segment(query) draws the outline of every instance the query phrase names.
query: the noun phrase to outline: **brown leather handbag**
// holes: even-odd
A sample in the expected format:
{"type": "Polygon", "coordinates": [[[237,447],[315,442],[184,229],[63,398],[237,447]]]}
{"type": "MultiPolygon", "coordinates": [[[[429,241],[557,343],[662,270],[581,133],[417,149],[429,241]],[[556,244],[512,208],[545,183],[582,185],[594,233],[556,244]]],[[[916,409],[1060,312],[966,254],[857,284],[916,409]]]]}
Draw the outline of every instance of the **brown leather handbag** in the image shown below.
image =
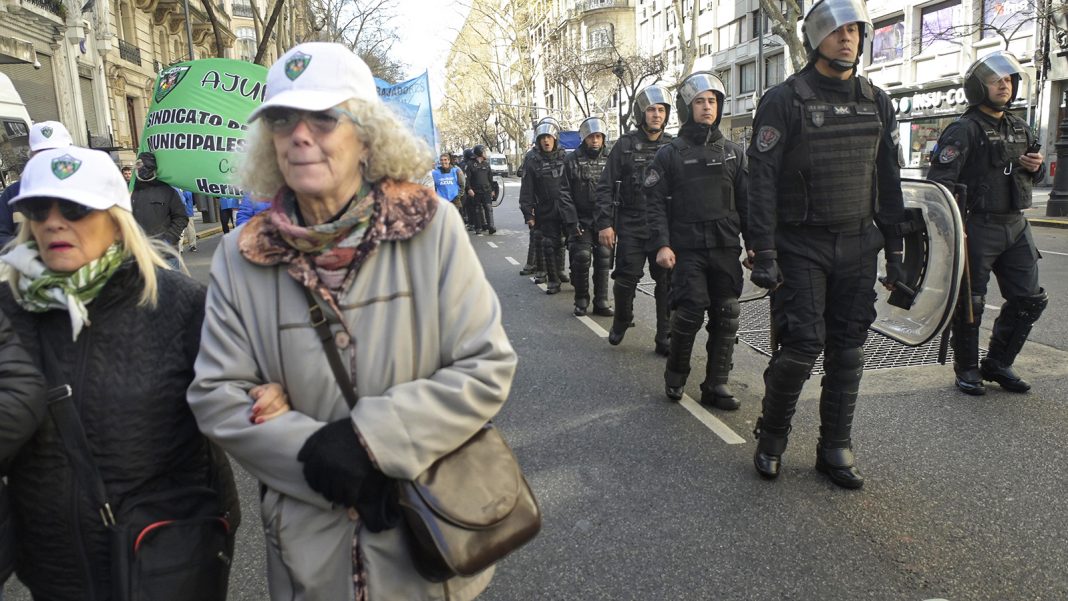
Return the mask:
{"type": "MultiPolygon", "coordinates": [[[[415,479],[398,481],[398,500],[403,514],[414,566],[426,580],[441,582],[456,576],[472,576],[486,569],[535,537],[541,528],[540,509],[512,451],[492,423],[487,423],[460,447],[438,460],[415,479]]],[[[328,361],[351,409],[358,401],[349,375],[344,367],[326,316],[332,314],[324,310],[305,287],[312,322],[322,342],[328,361]]]]}

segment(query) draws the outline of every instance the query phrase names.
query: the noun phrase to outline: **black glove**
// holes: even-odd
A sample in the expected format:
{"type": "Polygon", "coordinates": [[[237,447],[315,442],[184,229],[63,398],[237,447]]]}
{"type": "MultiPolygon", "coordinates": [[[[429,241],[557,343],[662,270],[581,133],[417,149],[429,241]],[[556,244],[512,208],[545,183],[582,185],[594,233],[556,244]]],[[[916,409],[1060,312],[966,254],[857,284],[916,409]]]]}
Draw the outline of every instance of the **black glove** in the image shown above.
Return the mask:
{"type": "Polygon", "coordinates": [[[310,487],[331,502],[341,506],[356,508],[370,531],[376,532],[393,527],[399,519],[399,508],[391,491],[394,487],[389,478],[375,468],[366,450],[361,443],[349,418],[327,424],[309,437],[299,452],[297,459],[303,463],[303,474],[310,487]]]}
{"type": "Polygon", "coordinates": [[[903,264],[903,255],[890,252],[886,253],[886,276],[883,282],[888,285],[892,285],[906,281],[907,276],[905,268],[903,264]]]}
{"type": "Polygon", "coordinates": [[[760,287],[773,290],[783,283],[783,277],[779,269],[777,262],[777,252],[774,250],[763,250],[756,253],[754,258],[754,262],[750,278],[753,283],[760,287]]]}

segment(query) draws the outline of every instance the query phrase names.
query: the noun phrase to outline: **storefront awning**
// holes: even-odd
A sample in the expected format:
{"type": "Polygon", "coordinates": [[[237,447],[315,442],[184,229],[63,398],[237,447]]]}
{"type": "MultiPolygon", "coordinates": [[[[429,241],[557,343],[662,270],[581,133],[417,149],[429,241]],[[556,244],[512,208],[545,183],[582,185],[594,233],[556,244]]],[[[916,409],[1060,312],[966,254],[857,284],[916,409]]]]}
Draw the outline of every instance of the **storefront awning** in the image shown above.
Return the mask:
{"type": "Polygon", "coordinates": [[[37,61],[37,56],[33,43],[6,36],[0,35],[0,64],[22,64],[20,63],[35,64],[37,61]]]}

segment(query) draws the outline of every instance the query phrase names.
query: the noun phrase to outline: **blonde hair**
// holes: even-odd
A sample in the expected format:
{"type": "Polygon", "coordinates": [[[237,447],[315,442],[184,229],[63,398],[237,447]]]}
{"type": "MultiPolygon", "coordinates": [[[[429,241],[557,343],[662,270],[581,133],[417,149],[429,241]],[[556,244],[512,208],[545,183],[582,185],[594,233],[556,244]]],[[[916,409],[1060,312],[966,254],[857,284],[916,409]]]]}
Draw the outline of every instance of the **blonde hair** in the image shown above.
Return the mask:
{"type": "MultiPolygon", "coordinates": [[[[362,169],[362,178],[373,185],[383,179],[405,181],[421,179],[434,164],[433,154],[426,143],[411,132],[384,103],[355,99],[350,99],[337,106],[353,114],[356,134],[367,149],[366,162],[362,169]]],[[[239,171],[243,186],[255,196],[262,198],[273,198],[285,183],[283,176],[277,162],[273,135],[260,118],[250,124],[245,156],[239,171]]]]}
{"type": "MultiPolygon", "coordinates": [[[[131,212],[116,206],[105,210],[119,229],[123,247],[122,254],[124,261],[132,258],[136,263],[144,284],[139,300],[138,306],[154,308],[158,302],[158,284],[155,268],[172,269],[163,256],[175,254],[173,250],[163,242],[147,237],[131,212]]],[[[33,239],[28,220],[20,224],[16,237],[4,247],[5,251],[33,239]]],[[[0,264],[0,279],[8,282],[17,296],[20,273],[6,264],[0,264]]]]}

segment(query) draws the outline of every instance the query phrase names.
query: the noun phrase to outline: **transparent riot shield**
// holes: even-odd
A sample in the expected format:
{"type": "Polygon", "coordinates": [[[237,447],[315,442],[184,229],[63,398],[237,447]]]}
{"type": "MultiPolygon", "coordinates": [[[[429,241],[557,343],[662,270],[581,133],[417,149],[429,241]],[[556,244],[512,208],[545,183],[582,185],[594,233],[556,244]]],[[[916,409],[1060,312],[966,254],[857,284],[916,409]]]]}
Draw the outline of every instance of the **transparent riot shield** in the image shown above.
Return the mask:
{"type": "MultiPolygon", "coordinates": [[[[925,180],[902,178],[902,187],[906,211],[915,227],[905,236],[905,250],[906,284],[915,294],[909,295],[901,291],[889,292],[881,283],[877,283],[876,319],[870,328],[904,345],[917,346],[925,344],[944,330],[952,317],[964,271],[964,229],[960,213],[952,195],[945,187],[925,180]]],[[[879,256],[880,279],[885,276],[885,257],[879,256]]]]}

